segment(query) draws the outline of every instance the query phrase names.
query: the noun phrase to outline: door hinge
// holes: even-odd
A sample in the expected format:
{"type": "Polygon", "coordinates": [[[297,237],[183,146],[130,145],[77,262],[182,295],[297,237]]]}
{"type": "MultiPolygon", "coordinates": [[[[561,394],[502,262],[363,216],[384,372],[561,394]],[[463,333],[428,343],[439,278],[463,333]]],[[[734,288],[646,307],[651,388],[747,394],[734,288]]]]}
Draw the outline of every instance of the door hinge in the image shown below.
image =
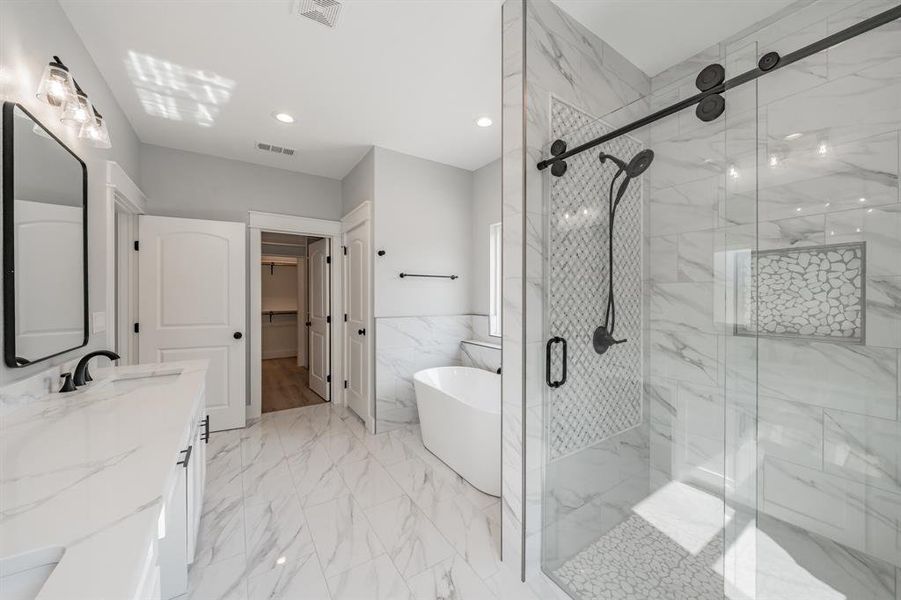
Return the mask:
{"type": "Polygon", "coordinates": [[[331,256],[327,256],[326,262],[328,263],[326,264],[331,264],[331,256]]]}
{"type": "Polygon", "coordinates": [[[329,374],[326,379],[327,383],[331,383],[331,375],[329,374]]]}
{"type": "Polygon", "coordinates": [[[346,380],[344,380],[344,388],[347,389],[348,387],[348,381],[346,380]]]}
{"type": "Polygon", "coordinates": [[[135,251],[139,251],[139,241],[137,240],[135,240],[133,246],[135,251]]]}
{"type": "Polygon", "coordinates": [[[347,255],[347,246],[342,246],[344,256],[345,255],[347,255]]]}
{"type": "Polygon", "coordinates": [[[137,321],[135,324],[134,322],[133,329],[134,333],[139,333],[140,331],[140,325],[137,321]]]}
{"type": "Polygon", "coordinates": [[[331,323],[331,316],[329,316],[331,315],[327,316],[326,321],[327,323],[331,323]]]}
{"type": "Polygon", "coordinates": [[[344,323],[348,321],[348,316],[346,312],[343,316],[344,323]]]}

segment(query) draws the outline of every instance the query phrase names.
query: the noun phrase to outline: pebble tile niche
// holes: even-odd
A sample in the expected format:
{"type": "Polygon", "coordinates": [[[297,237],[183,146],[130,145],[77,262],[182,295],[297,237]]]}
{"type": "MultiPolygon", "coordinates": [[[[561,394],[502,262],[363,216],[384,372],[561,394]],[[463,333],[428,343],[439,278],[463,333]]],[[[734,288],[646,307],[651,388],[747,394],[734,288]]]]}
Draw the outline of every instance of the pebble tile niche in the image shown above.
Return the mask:
{"type": "Polygon", "coordinates": [[[865,327],[865,274],[866,252],[865,243],[851,243],[800,248],[751,252],[749,265],[737,268],[735,272],[746,274],[736,278],[739,322],[736,326],[736,334],[802,338],[863,343],[865,327]],[[756,320],[757,331],[752,327],[756,320]],[[757,286],[752,285],[756,276],[757,286]]]}

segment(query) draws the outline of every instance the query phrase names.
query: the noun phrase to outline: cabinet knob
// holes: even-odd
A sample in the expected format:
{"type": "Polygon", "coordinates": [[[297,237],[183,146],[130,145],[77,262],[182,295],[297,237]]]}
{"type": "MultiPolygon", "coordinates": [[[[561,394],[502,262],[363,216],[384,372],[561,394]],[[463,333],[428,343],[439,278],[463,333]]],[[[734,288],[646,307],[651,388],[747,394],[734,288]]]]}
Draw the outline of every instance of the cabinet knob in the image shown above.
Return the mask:
{"type": "Polygon", "coordinates": [[[365,336],[366,334],[366,329],[364,328],[358,330],[358,335],[365,336]]]}

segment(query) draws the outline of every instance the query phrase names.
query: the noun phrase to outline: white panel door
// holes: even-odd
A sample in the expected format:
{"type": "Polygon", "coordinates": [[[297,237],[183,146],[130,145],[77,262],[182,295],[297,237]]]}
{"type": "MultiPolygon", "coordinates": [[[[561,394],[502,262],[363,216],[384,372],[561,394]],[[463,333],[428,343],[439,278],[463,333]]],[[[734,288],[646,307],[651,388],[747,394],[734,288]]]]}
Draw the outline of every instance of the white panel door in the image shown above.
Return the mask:
{"type": "Polygon", "coordinates": [[[244,347],[246,278],[245,273],[245,224],[239,223],[147,216],[139,216],[140,245],[139,260],[139,355],[141,363],[202,359],[209,359],[205,397],[212,431],[244,427],[245,422],[246,356],[244,347]]]}
{"type": "Polygon", "coordinates": [[[328,402],[330,398],[330,388],[328,380],[330,365],[330,350],[329,346],[330,322],[329,314],[330,308],[329,294],[330,284],[329,253],[329,239],[322,239],[309,245],[309,268],[310,272],[309,301],[310,322],[309,345],[309,388],[328,402]]]}
{"type": "Polygon", "coordinates": [[[369,314],[370,310],[369,227],[366,222],[345,233],[345,243],[347,248],[345,286],[345,309],[347,313],[347,321],[345,329],[345,364],[347,384],[346,398],[347,404],[364,422],[368,422],[369,404],[370,358],[369,347],[369,314]]]}

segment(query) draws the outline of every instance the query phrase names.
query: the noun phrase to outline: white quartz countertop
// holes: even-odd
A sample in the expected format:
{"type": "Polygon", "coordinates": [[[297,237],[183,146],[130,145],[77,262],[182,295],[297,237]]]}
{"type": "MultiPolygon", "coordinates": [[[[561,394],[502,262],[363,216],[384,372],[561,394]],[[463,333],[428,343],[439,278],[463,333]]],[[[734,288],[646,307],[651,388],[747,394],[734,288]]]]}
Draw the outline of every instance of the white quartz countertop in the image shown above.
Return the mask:
{"type": "Polygon", "coordinates": [[[205,360],[97,369],[92,384],[73,393],[53,394],[24,405],[0,418],[0,559],[48,547],[62,546],[66,552],[38,595],[39,600],[129,600],[135,594],[144,563],[157,536],[159,516],[165,491],[173,484],[179,452],[188,446],[192,422],[203,396],[207,365],[205,360]]]}

